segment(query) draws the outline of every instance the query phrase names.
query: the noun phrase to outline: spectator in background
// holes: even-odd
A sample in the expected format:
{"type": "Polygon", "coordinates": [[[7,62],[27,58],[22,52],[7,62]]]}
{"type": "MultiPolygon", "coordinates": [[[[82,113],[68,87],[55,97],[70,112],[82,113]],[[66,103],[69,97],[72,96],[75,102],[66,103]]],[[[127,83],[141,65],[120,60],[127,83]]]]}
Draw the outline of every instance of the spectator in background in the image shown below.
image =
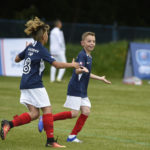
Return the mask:
{"type": "MultiPolygon", "coordinates": [[[[54,27],[51,32],[50,35],[50,47],[51,55],[55,57],[55,59],[59,62],[66,62],[66,58],[65,53],[66,50],[64,36],[63,31],[61,31],[62,26],[62,22],[58,19],[54,21],[54,27]]],[[[50,81],[53,82],[55,81],[56,72],[56,68],[52,66],[50,70],[50,81]]],[[[57,77],[56,81],[61,82],[65,72],[65,69],[59,69],[57,77]]]]}

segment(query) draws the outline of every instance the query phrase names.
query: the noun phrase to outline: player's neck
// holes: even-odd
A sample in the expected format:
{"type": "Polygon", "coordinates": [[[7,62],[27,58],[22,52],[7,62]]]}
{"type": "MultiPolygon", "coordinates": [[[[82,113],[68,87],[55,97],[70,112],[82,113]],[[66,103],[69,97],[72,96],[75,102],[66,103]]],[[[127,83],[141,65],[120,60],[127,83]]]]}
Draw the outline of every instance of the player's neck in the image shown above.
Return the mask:
{"type": "Polygon", "coordinates": [[[45,43],[43,40],[41,41],[40,42],[44,47],[45,43]]]}
{"type": "Polygon", "coordinates": [[[91,56],[91,51],[89,51],[84,48],[85,51],[88,56],[91,56]]]}

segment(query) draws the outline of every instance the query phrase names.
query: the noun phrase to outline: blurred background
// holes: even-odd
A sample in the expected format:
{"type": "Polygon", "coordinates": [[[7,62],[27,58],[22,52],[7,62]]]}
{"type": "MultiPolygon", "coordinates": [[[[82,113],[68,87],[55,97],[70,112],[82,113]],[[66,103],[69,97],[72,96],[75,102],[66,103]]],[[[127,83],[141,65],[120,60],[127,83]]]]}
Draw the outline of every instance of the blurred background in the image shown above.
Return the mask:
{"type": "Polygon", "coordinates": [[[93,31],[97,33],[97,42],[100,43],[115,41],[120,40],[133,40],[137,39],[150,38],[150,23],[149,8],[148,1],[135,0],[129,1],[131,0],[92,0],[94,1],[86,0],[78,0],[74,1],[70,0],[42,0],[44,1],[36,0],[16,0],[12,1],[6,0],[0,5],[0,37],[25,37],[24,31],[24,25],[25,21],[35,16],[37,16],[48,22],[50,25],[55,18],[59,18],[64,23],[63,28],[65,36],[66,42],[73,43],[77,43],[80,41],[80,37],[82,33],[89,30],[93,31]]]}
{"type": "MultiPolygon", "coordinates": [[[[79,51],[81,50],[80,43],[82,33],[86,31],[91,31],[96,33],[96,39],[97,45],[95,50],[93,53],[94,58],[93,61],[93,72],[119,78],[123,77],[126,58],[128,47],[129,42],[133,41],[140,42],[149,42],[150,36],[150,21],[149,8],[148,1],[144,0],[131,0],[133,1],[125,0],[92,0],[78,0],[74,1],[70,0],[42,0],[44,1],[36,0],[15,0],[11,1],[9,0],[5,0],[0,6],[0,38],[25,38],[26,36],[24,32],[24,25],[27,20],[36,16],[37,16],[48,23],[53,29],[53,20],[60,19],[63,23],[63,27],[62,29],[64,33],[67,50],[67,60],[71,61],[72,57],[76,57],[79,51]]],[[[72,73],[68,70],[66,75],[72,73]]],[[[45,74],[48,74],[48,68],[45,74]]],[[[47,45],[48,49],[50,47],[47,45]]]]}

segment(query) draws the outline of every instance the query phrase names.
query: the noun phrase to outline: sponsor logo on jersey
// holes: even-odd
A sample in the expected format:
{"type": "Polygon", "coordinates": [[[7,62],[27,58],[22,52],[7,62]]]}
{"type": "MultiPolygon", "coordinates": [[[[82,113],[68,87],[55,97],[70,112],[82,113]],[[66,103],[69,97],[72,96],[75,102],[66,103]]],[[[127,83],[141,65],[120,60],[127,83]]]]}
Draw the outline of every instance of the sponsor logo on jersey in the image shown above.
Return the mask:
{"type": "Polygon", "coordinates": [[[39,50],[37,50],[33,48],[30,48],[29,46],[28,50],[29,52],[38,53],[39,53],[39,50]]]}
{"type": "Polygon", "coordinates": [[[33,55],[33,52],[28,52],[28,55],[31,56],[33,55]]]}

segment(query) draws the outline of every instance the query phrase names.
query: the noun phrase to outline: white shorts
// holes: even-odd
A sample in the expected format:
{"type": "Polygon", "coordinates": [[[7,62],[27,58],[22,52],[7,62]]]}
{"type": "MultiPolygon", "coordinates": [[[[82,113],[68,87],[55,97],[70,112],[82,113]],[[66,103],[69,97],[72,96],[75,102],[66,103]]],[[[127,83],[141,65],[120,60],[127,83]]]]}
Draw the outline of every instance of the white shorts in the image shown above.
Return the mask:
{"type": "Polygon", "coordinates": [[[21,92],[20,103],[25,105],[29,104],[36,107],[36,108],[40,108],[44,107],[51,106],[49,98],[45,88],[36,88],[34,89],[22,89],[21,92]]]}
{"type": "Polygon", "coordinates": [[[82,106],[86,106],[90,108],[91,108],[91,103],[88,97],[83,98],[74,96],[69,96],[68,94],[66,101],[64,105],[64,107],[69,108],[75,110],[80,110],[81,105],[82,106]]]}
{"type": "Polygon", "coordinates": [[[61,62],[66,62],[66,58],[65,53],[52,54],[51,52],[52,57],[53,55],[54,57],[56,60],[56,61],[61,62]]]}

